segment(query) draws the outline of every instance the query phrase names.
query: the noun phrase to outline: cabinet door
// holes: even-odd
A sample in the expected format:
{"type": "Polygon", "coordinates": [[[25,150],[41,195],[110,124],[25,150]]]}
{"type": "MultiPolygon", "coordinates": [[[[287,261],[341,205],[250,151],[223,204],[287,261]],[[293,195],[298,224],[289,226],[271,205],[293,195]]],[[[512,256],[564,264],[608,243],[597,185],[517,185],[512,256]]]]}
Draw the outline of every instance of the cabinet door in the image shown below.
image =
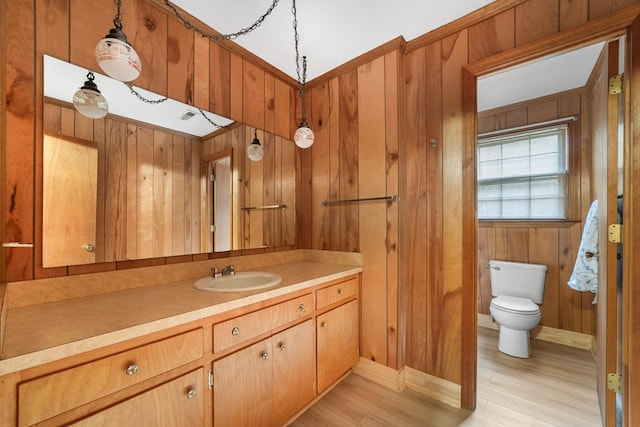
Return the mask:
{"type": "Polygon", "coordinates": [[[315,397],[315,368],[314,339],[314,320],[309,320],[272,336],[273,350],[273,384],[272,391],[274,400],[273,417],[274,424],[280,426],[315,397]]]}
{"type": "Polygon", "coordinates": [[[77,422],[71,425],[78,426],[155,426],[159,427],[184,426],[200,426],[204,424],[204,368],[197,370],[150,390],[77,422]]]}
{"type": "Polygon", "coordinates": [[[214,362],[213,366],[214,376],[214,426],[219,427],[239,427],[270,426],[272,417],[272,393],[271,389],[272,373],[272,350],[271,339],[269,338],[214,362]]]}
{"type": "Polygon", "coordinates": [[[356,364],[359,356],[359,334],[358,305],[357,301],[352,301],[317,317],[317,334],[318,392],[320,393],[356,364]]]}

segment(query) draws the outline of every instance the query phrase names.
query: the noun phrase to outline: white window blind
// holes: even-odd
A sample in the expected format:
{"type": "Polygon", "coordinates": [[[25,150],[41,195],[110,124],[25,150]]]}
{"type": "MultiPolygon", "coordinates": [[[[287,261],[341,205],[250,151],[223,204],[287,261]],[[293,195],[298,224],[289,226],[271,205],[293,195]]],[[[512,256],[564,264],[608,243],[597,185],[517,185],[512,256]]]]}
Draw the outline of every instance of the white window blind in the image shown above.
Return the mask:
{"type": "Polygon", "coordinates": [[[478,143],[478,218],[483,219],[566,219],[567,179],[567,125],[561,125],[543,129],[480,139],[478,143]]]}

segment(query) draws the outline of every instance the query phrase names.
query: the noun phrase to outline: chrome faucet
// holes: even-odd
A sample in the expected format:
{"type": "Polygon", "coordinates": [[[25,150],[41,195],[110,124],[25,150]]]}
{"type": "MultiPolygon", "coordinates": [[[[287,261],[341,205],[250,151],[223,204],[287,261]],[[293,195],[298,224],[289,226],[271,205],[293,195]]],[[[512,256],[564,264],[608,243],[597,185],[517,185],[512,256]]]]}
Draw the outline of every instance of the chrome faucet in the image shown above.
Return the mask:
{"type": "Polygon", "coordinates": [[[235,273],[234,266],[232,265],[227,265],[229,266],[225,266],[222,270],[222,274],[223,276],[228,275],[234,275],[235,273]]]}
{"type": "Polygon", "coordinates": [[[215,267],[211,268],[211,277],[214,278],[220,277],[222,274],[219,269],[218,267],[215,267]]]}

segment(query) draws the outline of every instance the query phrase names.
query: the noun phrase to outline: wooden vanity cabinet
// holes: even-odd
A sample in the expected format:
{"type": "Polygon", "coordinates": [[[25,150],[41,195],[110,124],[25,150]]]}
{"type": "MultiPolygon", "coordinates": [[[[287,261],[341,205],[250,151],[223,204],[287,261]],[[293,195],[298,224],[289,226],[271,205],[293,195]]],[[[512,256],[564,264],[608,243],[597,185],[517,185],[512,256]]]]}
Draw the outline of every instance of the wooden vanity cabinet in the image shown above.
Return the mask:
{"type": "MultiPolygon", "coordinates": [[[[196,329],[191,331],[144,345],[106,357],[93,360],[21,383],[17,384],[18,400],[18,426],[29,426],[48,420],[52,426],[58,424],[55,417],[86,405],[92,406],[87,411],[79,410],[76,417],[71,416],[71,420],[103,408],[96,401],[105,398],[103,407],[114,403],[109,396],[200,359],[203,355],[203,329],[196,329]]],[[[166,406],[165,410],[171,413],[182,413],[178,401],[167,397],[165,402],[157,404],[166,406]]],[[[188,408],[197,412],[192,417],[202,417],[204,412],[202,405],[192,405],[188,408]]],[[[162,394],[156,391],[148,395],[147,399],[139,398],[136,402],[155,398],[162,394]]],[[[139,405],[126,401],[113,407],[139,405]]],[[[200,383],[192,381],[191,387],[198,389],[200,383]]],[[[147,417],[155,417],[155,412],[145,412],[147,417]]],[[[63,420],[70,415],[65,414],[63,420]]]]}
{"type": "Polygon", "coordinates": [[[214,408],[214,426],[219,427],[232,426],[236,427],[271,426],[280,426],[315,397],[314,323],[311,318],[302,323],[287,329],[259,342],[213,362],[214,408]]]}
{"type": "Polygon", "coordinates": [[[73,426],[137,426],[152,425],[156,427],[191,426],[204,426],[204,367],[196,370],[129,399],[70,425],[73,426]]]}

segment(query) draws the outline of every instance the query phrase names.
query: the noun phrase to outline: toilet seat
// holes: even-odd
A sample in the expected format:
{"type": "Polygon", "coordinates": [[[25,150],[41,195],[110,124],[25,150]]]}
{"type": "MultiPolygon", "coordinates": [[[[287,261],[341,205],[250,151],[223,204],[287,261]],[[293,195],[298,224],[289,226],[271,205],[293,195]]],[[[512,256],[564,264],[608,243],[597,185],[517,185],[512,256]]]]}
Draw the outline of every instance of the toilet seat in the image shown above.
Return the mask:
{"type": "Polygon", "coordinates": [[[506,295],[501,295],[492,299],[490,304],[491,308],[503,311],[509,313],[524,315],[540,315],[540,307],[528,298],[515,297],[506,295]]]}

